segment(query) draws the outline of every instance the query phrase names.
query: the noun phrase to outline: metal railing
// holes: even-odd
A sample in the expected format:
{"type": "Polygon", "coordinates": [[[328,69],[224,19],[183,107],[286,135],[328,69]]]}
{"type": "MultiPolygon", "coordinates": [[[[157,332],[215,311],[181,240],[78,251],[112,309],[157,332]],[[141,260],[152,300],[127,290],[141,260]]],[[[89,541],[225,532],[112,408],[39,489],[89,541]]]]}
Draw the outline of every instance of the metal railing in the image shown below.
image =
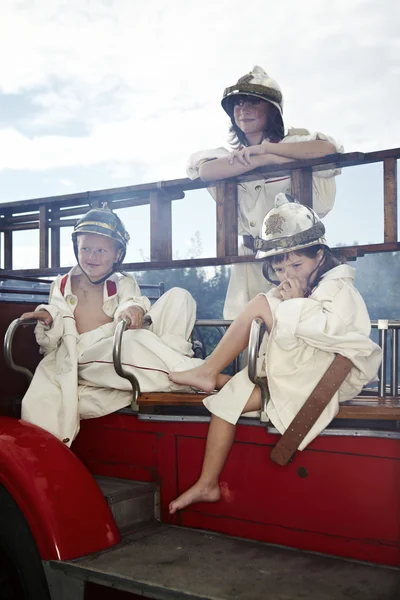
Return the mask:
{"type": "MultiPolygon", "coordinates": [[[[399,394],[398,383],[399,355],[398,350],[398,332],[400,328],[400,321],[379,320],[371,322],[371,327],[379,330],[379,343],[382,349],[382,362],[378,377],[378,397],[383,398],[390,396],[395,397],[399,394]],[[390,346],[391,351],[390,372],[389,382],[387,382],[387,351],[390,346]]],[[[258,376],[257,371],[257,361],[264,325],[262,319],[255,319],[251,326],[248,350],[248,374],[251,381],[260,387],[262,399],[262,414],[265,414],[266,404],[269,398],[268,385],[266,379],[258,376]]],[[[122,361],[122,347],[123,335],[128,325],[127,320],[121,320],[117,325],[114,335],[113,350],[114,367],[118,375],[129,380],[132,387],[133,394],[132,409],[137,410],[136,402],[140,392],[140,386],[138,380],[132,372],[124,369],[122,361]]],[[[33,319],[28,320],[16,319],[8,327],[4,341],[4,354],[6,365],[10,368],[21,373],[27,378],[29,383],[32,379],[33,373],[25,367],[17,365],[13,360],[12,347],[15,333],[20,326],[35,325],[37,321],[33,319]]],[[[205,319],[196,321],[195,325],[201,327],[214,327],[226,329],[231,323],[231,321],[205,319]]],[[[374,390],[364,389],[361,395],[377,396],[374,390]]]]}
{"type": "MultiPolygon", "coordinates": [[[[379,344],[382,350],[382,362],[378,374],[378,386],[377,390],[365,388],[360,395],[371,395],[383,398],[390,396],[395,397],[399,395],[398,378],[399,364],[398,341],[398,332],[400,328],[400,321],[379,319],[381,320],[371,321],[371,328],[379,330],[379,344]],[[388,347],[391,351],[389,382],[387,380],[387,371],[388,363],[387,359],[388,347]]],[[[267,383],[263,378],[258,377],[257,372],[257,365],[258,351],[260,346],[262,330],[264,324],[261,319],[255,319],[252,323],[250,335],[249,346],[248,372],[250,380],[261,388],[262,402],[262,406],[265,406],[269,395],[267,383]]]]}
{"type": "Polygon", "coordinates": [[[379,330],[379,344],[382,349],[382,361],[378,376],[379,381],[378,386],[378,394],[381,399],[387,396],[397,396],[399,392],[398,383],[399,356],[398,353],[398,332],[400,328],[400,321],[379,319],[371,322],[371,327],[379,330]],[[388,358],[388,352],[389,348],[391,352],[389,380],[387,382],[388,358]]]}

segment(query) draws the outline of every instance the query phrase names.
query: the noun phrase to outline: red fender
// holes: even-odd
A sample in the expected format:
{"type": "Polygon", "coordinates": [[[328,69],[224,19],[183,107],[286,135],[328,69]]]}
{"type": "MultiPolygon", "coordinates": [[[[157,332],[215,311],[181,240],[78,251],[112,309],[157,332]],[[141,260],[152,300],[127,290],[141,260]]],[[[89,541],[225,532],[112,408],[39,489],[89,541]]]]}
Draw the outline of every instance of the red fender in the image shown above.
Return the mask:
{"type": "Polygon", "coordinates": [[[120,541],[120,536],[110,510],[97,484],[87,469],[71,450],[50,433],[26,422],[6,417],[0,417],[0,482],[13,497],[27,520],[43,560],[68,560],[102,550],[114,545],[120,541]]]}

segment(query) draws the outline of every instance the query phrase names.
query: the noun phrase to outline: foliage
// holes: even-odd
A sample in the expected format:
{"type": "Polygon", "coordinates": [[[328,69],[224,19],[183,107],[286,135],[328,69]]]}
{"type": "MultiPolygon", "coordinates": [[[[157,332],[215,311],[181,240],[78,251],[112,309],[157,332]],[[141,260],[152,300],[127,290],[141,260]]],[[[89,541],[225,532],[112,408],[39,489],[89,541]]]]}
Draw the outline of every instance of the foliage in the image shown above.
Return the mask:
{"type": "Polygon", "coordinates": [[[372,320],[381,319],[385,319],[400,320],[400,253],[381,253],[379,254],[367,255],[350,264],[356,268],[356,285],[365,300],[372,320]]]}
{"type": "MultiPolygon", "coordinates": [[[[142,272],[135,274],[137,281],[142,284],[146,283],[157,284],[162,281],[164,282],[166,291],[174,287],[181,287],[189,291],[194,298],[197,304],[197,319],[222,319],[223,307],[230,275],[230,267],[222,266],[214,268],[195,268],[175,269],[151,271],[142,272]]],[[[213,328],[202,328],[201,332],[207,349],[207,353],[210,353],[220,339],[220,335],[217,329],[213,328]]]]}

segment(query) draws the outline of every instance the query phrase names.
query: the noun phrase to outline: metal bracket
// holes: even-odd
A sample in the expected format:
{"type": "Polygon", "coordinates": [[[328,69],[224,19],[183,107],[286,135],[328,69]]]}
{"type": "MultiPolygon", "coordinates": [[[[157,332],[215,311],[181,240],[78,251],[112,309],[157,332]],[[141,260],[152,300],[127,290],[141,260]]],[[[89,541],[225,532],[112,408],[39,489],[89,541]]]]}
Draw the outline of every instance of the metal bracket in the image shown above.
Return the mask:
{"type": "Polygon", "coordinates": [[[29,383],[32,382],[33,374],[30,370],[25,367],[17,365],[13,362],[12,349],[13,339],[16,331],[20,326],[31,325],[36,325],[38,319],[21,319],[19,318],[12,321],[7,330],[4,339],[4,356],[6,365],[13,370],[21,373],[27,378],[29,383]]]}
{"type": "Polygon", "coordinates": [[[248,374],[250,381],[256,385],[258,385],[261,391],[261,421],[267,420],[266,417],[266,407],[270,396],[268,386],[266,380],[257,376],[257,362],[260,340],[261,329],[265,322],[258,318],[252,321],[249,340],[248,353],[248,374]]]}

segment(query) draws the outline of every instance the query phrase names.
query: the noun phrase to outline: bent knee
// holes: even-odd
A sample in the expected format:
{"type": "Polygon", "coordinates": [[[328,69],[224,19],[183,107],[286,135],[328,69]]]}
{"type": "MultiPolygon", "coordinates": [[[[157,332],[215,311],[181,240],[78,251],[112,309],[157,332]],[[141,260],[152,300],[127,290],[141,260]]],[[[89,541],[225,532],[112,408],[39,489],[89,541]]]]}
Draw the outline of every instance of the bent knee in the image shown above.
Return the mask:
{"type": "Polygon", "coordinates": [[[195,301],[193,297],[189,291],[183,288],[179,287],[174,287],[167,291],[164,295],[165,296],[174,297],[174,301],[187,302],[194,303],[195,301]]]}
{"type": "Polygon", "coordinates": [[[273,320],[271,308],[268,300],[264,294],[260,294],[250,301],[249,305],[253,318],[261,318],[269,330],[272,326],[272,322],[273,320]]]}

